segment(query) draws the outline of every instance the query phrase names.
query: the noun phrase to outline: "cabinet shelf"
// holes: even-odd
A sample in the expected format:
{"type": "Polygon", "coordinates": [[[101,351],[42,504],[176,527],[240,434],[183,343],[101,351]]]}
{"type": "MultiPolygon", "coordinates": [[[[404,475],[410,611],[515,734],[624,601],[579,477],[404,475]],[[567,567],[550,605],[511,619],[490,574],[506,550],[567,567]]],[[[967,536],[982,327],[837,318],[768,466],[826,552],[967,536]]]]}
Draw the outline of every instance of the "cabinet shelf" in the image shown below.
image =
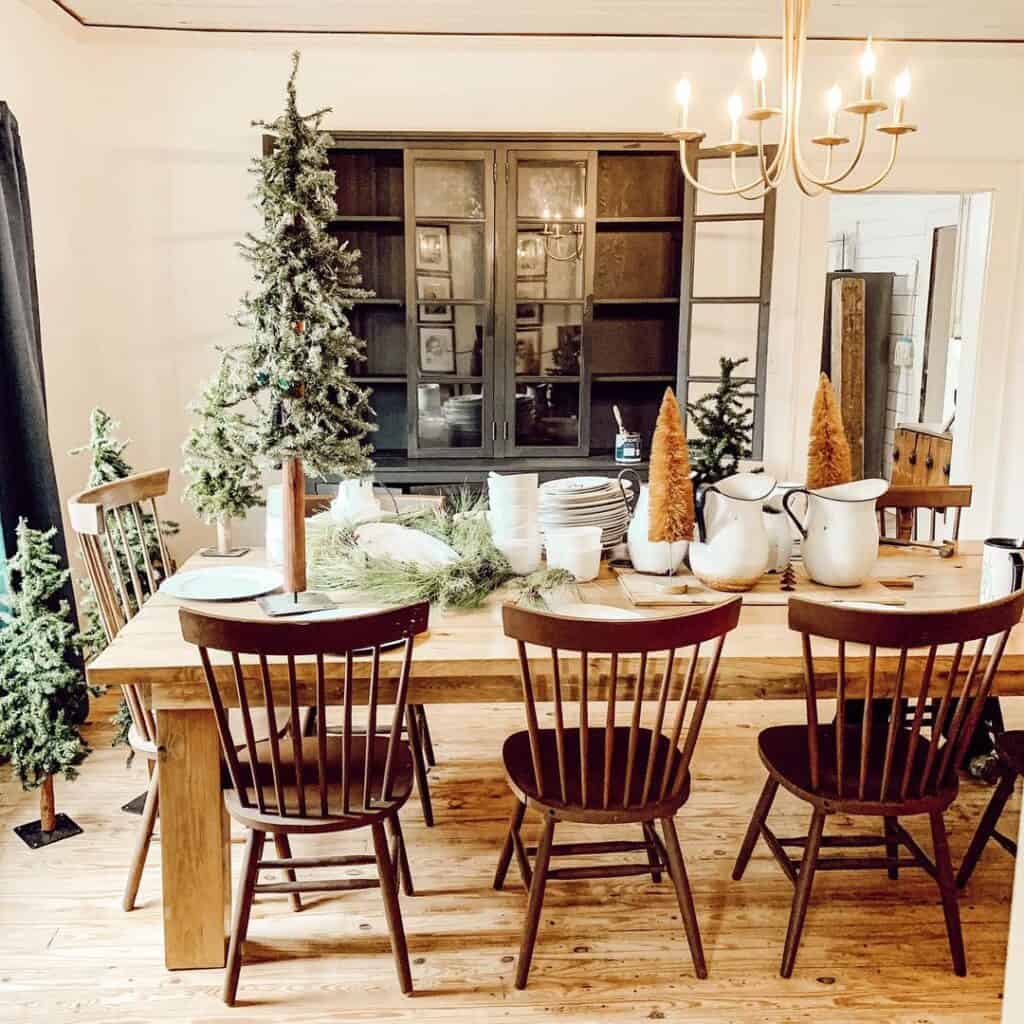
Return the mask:
{"type": "Polygon", "coordinates": [[[400,307],[405,305],[405,300],[401,298],[385,297],[372,297],[355,300],[354,304],[357,306],[391,306],[400,307]]]}
{"type": "Polygon", "coordinates": [[[352,380],[358,384],[372,385],[375,384],[399,384],[404,385],[408,382],[406,375],[366,375],[362,376],[353,376],[352,380]]]}
{"type": "Polygon", "coordinates": [[[595,382],[606,383],[673,383],[676,379],[676,374],[628,374],[606,373],[593,373],[592,378],[595,382]]]}
{"type": "Polygon", "coordinates": [[[614,226],[633,225],[631,224],[653,226],[682,224],[681,216],[639,216],[637,217],[596,217],[596,223],[599,227],[605,225],[614,226]]]}
{"type": "Polygon", "coordinates": [[[681,301],[678,296],[669,296],[665,297],[646,297],[638,298],[634,297],[612,298],[594,298],[594,305],[670,305],[677,304],[681,301]]]}
{"type": "Polygon", "coordinates": [[[363,224],[367,225],[376,224],[402,224],[405,219],[401,216],[369,215],[347,215],[339,214],[331,219],[331,223],[336,224],[363,224]]]}

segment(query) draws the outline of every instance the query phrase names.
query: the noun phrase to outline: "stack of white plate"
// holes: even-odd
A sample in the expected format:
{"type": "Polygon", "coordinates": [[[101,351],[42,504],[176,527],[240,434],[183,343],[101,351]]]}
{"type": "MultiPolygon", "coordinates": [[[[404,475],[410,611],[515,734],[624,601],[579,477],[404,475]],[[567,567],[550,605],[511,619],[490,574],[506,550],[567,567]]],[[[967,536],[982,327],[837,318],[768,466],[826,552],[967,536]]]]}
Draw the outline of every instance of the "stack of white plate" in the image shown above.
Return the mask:
{"type": "MultiPolygon", "coordinates": [[[[602,546],[607,548],[622,541],[628,527],[629,515],[619,481],[601,477],[587,477],[583,476],[550,481],[541,485],[539,491],[539,522],[541,533],[577,526],[600,526],[602,531],[602,546]]],[[[627,489],[631,486],[625,482],[627,489]]]]}
{"type": "Polygon", "coordinates": [[[501,475],[491,472],[488,478],[488,517],[495,546],[508,558],[514,572],[518,574],[527,574],[536,570],[540,565],[541,547],[538,518],[538,474],[501,475]]]}

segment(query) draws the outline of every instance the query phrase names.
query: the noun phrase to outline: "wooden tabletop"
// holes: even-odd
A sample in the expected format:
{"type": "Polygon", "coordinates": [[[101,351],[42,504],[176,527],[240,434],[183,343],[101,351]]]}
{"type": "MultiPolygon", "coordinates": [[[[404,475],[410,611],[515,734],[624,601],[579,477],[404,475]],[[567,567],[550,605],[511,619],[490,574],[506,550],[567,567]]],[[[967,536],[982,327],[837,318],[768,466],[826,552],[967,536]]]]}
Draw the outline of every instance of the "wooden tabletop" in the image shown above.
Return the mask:
{"type": "MultiPolygon", "coordinates": [[[[520,699],[519,670],[514,644],[504,637],[500,623],[500,606],[509,595],[498,592],[483,607],[470,611],[432,612],[430,631],[416,645],[410,700],[418,703],[514,701],[520,699]]],[[[153,707],[178,708],[206,706],[206,693],[197,650],[182,640],[178,620],[179,601],[158,593],[88,668],[89,680],[95,684],[145,683],[151,688],[153,707]]],[[[726,640],[715,697],[719,699],[790,698],[802,695],[802,663],[799,637],[786,627],[786,607],[748,607],[743,610],[739,628],[726,640]]],[[[943,560],[933,553],[883,546],[874,573],[878,578],[912,577],[914,588],[900,591],[908,609],[959,607],[977,602],[980,572],[980,544],[964,543],[958,556],[943,560]]],[[[1011,638],[1003,662],[998,688],[1002,694],[1024,694],[1024,629],[1019,627],[1011,638]]],[[[615,577],[606,571],[598,581],[580,587],[582,601],[631,608],[615,577]]],[[[231,617],[258,618],[263,615],[254,601],[196,605],[231,617]]],[[[370,609],[370,602],[356,594],[341,592],[331,595],[347,607],[370,609]]],[[[381,666],[385,677],[397,672],[400,652],[384,653],[381,666]]],[[[193,555],[182,568],[186,570],[207,568],[226,563],[193,555]]],[[[256,550],[231,564],[263,565],[264,552],[256,550]]],[[[547,653],[536,651],[536,671],[543,677],[547,653]]],[[[824,640],[814,651],[828,657],[831,645],[824,640]]],[[[652,616],[676,613],[670,609],[644,609],[652,616]]]]}

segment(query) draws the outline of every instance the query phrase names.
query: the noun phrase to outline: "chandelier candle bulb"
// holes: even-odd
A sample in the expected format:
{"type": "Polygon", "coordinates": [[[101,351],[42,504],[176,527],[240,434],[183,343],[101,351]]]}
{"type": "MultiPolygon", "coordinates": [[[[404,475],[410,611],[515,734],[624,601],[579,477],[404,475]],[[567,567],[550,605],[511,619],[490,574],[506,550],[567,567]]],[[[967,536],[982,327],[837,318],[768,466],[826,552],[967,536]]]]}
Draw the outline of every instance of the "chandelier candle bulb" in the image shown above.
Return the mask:
{"type": "Polygon", "coordinates": [[[676,90],[676,97],[677,101],[680,106],[679,117],[679,125],[681,131],[688,131],[688,121],[689,105],[691,94],[691,87],[688,79],[683,78],[677,83],[676,90]]]}
{"type": "Polygon", "coordinates": [[[755,107],[760,108],[767,107],[765,78],[767,69],[767,63],[763,52],[759,46],[755,48],[751,61],[751,73],[755,88],[755,107]]]}
{"type": "Polygon", "coordinates": [[[894,115],[894,122],[899,124],[903,123],[905,107],[905,101],[910,92],[911,80],[909,69],[904,69],[896,78],[894,90],[897,99],[894,115]]]}
{"type": "Polygon", "coordinates": [[[867,101],[873,99],[873,77],[875,73],[877,64],[875,55],[872,46],[872,39],[869,35],[865,49],[860,60],[860,67],[862,74],[862,100],[867,101]]]}
{"type": "Polygon", "coordinates": [[[740,141],[739,134],[739,120],[742,114],[742,101],[738,94],[734,93],[730,98],[727,105],[729,116],[731,120],[731,143],[737,143],[740,141]]]}

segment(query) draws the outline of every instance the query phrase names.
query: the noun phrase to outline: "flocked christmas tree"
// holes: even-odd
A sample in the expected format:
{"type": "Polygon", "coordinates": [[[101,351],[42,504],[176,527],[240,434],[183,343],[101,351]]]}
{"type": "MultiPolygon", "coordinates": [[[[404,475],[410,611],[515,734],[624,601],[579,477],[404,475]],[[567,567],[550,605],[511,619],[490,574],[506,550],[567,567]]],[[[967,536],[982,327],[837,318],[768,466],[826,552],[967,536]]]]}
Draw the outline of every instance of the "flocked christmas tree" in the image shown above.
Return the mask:
{"type": "Polygon", "coordinates": [[[291,590],[305,589],[302,525],[294,522],[304,468],[320,475],[354,476],[370,470],[368,432],[375,429],[367,393],[352,380],[349,369],[364,358],[365,344],[352,332],[347,315],[355,302],[372,294],[360,288],[359,253],[334,238],[327,229],[336,212],[335,177],[328,164],[327,139],[319,129],[328,107],[303,116],[296,107],[296,83],[299,58],[294,53],[285,112],[273,122],[253,122],[274,137],[271,152],[255,162],[257,203],[264,222],[262,232],[249,235],[240,248],[254,270],[256,288],[244,297],[238,320],[249,332],[249,341],[229,352],[232,400],[241,403],[252,453],[283,469],[285,482],[285,588],[291,590]]]}
{"type": "Polygon", "coordinates": [[[734,370],[748,359],[733,360],[726,357],[720,357],[720,380],[716,390],[687,405],[687,411],[699,436],[690,442],[691,457],[697,484],[714,483],[737,472],[740,460],[751,457],[753,430],[753,393],[745,382],[739,382],[733,379],[734,370]]]}
{"type": "Polygon", "coordinates": [[[33,531],[22,518],[17,527],[17,550],[7,565],[9,612],[3,612],[0,628],[0,756],[8,757],[24,789],[40,788],[40,821],[37,831],[50,835],[56,828],[52,778],[59,773],[70,780],[76,777],[77,767],[90,751],[79,730],[88,712],[90,690],[77,663],[74,647],[75,627],[71,621],[69,604],[56,597],[70,574],[51,547],[55,529],[33,531]]]}
{"type": "Polygon", "coordinates": [[[850,482],[852,478],[851,453],[843,425],[839,404],[828,375],[823,372],[820,376],[817,390],[812,408],[808,454],[806,487],[811,488],[822,488],[850,482]]]}
{"type": "Polygon", "coordinates": [[[217,555],[237,553],[231,546],[230,523],[232,519],[244,517],[249,509],[262,504],[261,474],[246,441],[246,423],[240,412],[232,406],[234,394],[228,379],[230,364],[223,360],[218,373],[206,386],[199,401],[188,408],[198,419],[184,445],[186,474],[191,478],[184,496],[204,521],[217,524],[217,555]]]}
{"type": "Polygon", "coordinates": [[[694,527],[694,501],[687,442],[682,423],[679,406],[672,388],[667,388],[663,397],[652,441],[649,477],[650,503],[649,507],[648,540],[653,541],[681,542],[692,539],[694,527]]]}

